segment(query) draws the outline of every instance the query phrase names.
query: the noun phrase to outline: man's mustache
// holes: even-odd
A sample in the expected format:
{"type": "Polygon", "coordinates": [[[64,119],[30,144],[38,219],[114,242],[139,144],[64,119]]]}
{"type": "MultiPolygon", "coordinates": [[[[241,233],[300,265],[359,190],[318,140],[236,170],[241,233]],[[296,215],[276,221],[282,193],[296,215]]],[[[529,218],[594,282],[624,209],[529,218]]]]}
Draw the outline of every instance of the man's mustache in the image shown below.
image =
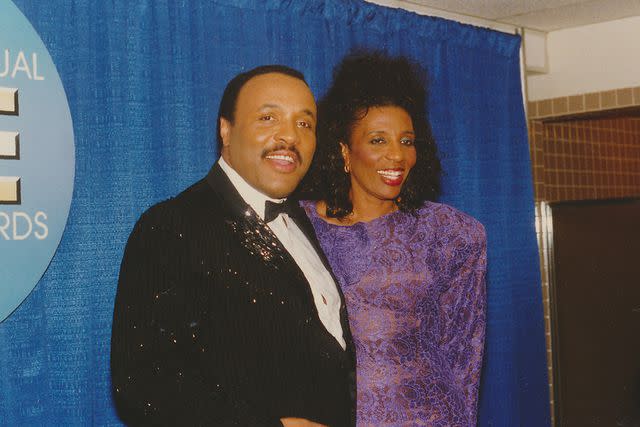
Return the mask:
{"type": "Polygon", "coordinates": [[[279,153],[285,152],[290,153],[296,159],[301,163],[303,159],[300,153],[297,149],[295,145],[286,145],[281,143],[273,147],[263,149],[260,157],[264,159],[267,156],[275,152],[281,152],[279,153]]]}

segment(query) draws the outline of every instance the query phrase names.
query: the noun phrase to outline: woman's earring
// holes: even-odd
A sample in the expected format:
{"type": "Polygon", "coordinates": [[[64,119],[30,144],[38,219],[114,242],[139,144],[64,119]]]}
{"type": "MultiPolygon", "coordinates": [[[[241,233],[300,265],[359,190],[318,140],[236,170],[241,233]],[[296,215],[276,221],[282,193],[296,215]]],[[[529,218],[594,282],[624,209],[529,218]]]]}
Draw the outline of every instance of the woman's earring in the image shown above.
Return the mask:
{"type": "Polygon", "coordinates": [[[342,157],[343,157],[344,164],[344,168],[343,168],[345,173],[348,174],[350,173],[350,164],[348,160],[349,158],[347,145],[342,142],[339,142],[342,157]]]}

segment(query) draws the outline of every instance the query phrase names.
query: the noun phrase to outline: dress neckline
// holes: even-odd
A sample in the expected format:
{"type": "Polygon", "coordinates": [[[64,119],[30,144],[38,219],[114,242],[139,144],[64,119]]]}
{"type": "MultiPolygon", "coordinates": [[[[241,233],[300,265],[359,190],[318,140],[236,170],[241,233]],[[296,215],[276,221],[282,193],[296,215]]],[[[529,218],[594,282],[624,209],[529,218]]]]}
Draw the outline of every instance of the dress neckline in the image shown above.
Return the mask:
{"type": "Polygon", "coordinates": [[[380,223],[382,223],[392,218],[401,213],[401,210],[399,209],[380,216],[369,221],[359,221],[355,223],[347,225],[347,224],[344,225],[336,224],[328,222],[321,217],[317,211],[316,205],[317,201],[310,200],[303,202],[307,207],[308,211],[311,212],[313,219],[319,220],[323,224],[328,225],[326,226],[346,229],[354,227],[360,228],[362,227],[369,228],[380,223]]]}

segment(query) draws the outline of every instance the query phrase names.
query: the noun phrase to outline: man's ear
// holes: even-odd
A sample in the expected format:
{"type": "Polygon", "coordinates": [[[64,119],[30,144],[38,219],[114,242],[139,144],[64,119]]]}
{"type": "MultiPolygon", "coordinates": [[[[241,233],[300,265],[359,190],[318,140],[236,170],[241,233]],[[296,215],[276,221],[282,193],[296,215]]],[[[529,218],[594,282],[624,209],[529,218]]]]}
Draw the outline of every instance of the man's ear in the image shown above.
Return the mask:
{"type": "Polygon", "coordinates": [[[227,147],[229,145],[230,141],[229,135],[230,135],[232,125],[231,124],[228,120],[222,117],[220,119],[220,135],[222,139],[222,143],[223,147],[227,147]]]}

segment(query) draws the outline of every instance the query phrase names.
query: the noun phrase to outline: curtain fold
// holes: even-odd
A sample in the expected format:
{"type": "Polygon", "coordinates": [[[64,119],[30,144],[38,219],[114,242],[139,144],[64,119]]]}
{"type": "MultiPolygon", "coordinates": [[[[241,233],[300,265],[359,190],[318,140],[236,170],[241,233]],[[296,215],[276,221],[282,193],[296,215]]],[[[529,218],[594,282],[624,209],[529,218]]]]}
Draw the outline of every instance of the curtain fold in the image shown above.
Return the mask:
{"type": "Polygon", "coordinates": [[[205,174],[217,155],[215,136],[217,106],[226,81],[239,72],[265,63],[282,63],[304,71],[317,97],[329,86],[333,66],[353,47],[367,47],[409,56],[427,68],[430,81],[430,116],[445,170],[443,200],[477,217],[486,226],[489,242],[488,307],[487,343],[481,391],[479,424],[485,426],[543,426],[549,424],[545,347],[528,146],[520,85],[519,37],[358,1],[334,0],[114,0],[97,2],[93,0],[14,0],[41,36],[56,65],[69,99],[76,140],[76,175],[74,197],[66,230],[54,259],[32,294],[0,327],[0,425],[119,425],[110,396],[109,356],[112,313],[120,262],[125,242],[136,219],[150,205],[177,193],[205,174]]]}

